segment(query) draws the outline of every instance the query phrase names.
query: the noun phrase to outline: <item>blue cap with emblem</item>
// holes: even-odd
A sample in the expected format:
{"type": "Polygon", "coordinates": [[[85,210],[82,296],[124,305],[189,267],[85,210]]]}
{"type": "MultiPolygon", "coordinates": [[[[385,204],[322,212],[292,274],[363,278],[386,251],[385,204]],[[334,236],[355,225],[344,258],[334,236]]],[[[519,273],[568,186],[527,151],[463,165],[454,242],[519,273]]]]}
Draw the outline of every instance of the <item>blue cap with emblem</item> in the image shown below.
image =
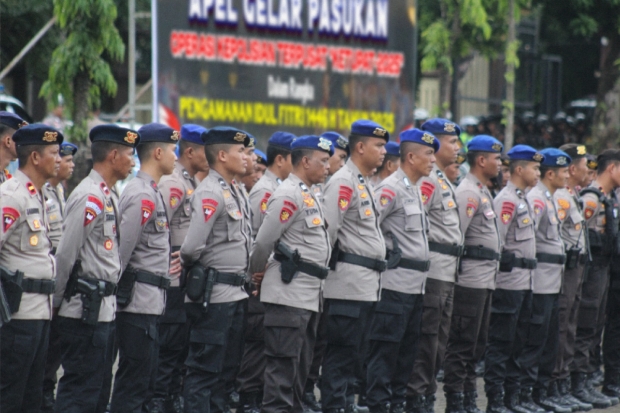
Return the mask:
{"type": "Polygon", "coordinates": [[[335,149],[341,149],[349,152],[349,140],[337,132],[329,131],[320,135],[320,137],[327,139],[331,141],[335,149]]]}
{"type": "Polygon", "coordinates": [[[22,118],[15,114],[7,111],[0,111],[0,124],[7,126],[13,129],[17,130],[24,126],[28,125],[28,122],[24,121],[22,118]]]}
{"type": "Polygon", "coordinates": [[[134,130],[122,127],[115,124],[104,124],[93,127],[89,133],[89,138],[92,143],[102,141],[120,144],[127,146],[136,147],[140,142],[141,138],[140,133],[134,130]]]}
{"type": "Polygon", "coordinates": [[[500,141],[493,137],[488,135],[476,135],[467,145],[468,151],[474,151],[496,153],[501,153],[503,149],[503,146],[500,141]]]}
{"type": "Polygon", "coordinates": [[[17,146],[38,145],[51,145],[55,144],[59,145],[64,141],[64,137],[61,132],[50,126],[40,123],[36,123],[24,126],[23,126],[14,133],[12,138],[17,146]]]}
{"type": "Polygon", "coordinates": [[[386,142],[389,141],[389,134],[387,130],[376,122],[369,120],[362,119],[354,122],[351,126],[351,134],[362,136],[381,138],[385,140],[386,142]]]}
{"type": "Polygon", "coordinates": [[[385,144],[386,155],[390,156],[399,157],[400,155],[400,147],[399,143],[391,141],[390,141],[385,144]]]}
{"type": "Polygon", "coordinates": [[[436,153],[440,149],[440,144],[439,140],[431,133],[415,128],[404,131],[400,133],[400,140],[401,144],[407,142],[411,142],[435,148],[434,149],[436,153]]]}
{"type": "Polygon", "coordinates": [[[544,148],[540,153],[544,156],[544,160],[541,162],[541,166],[552,167],[557,167],[561,168],[564,167],[568,167],[572,160],[570,156],[565,152],[555,148],[544,148]]]}
{"type": "Polygon", "coordinates": [[[140,144],[143,144],[151,142],[159,142],[166,143],[177,144],[180,137],[179,132],[168,126],[163,124],[157,123],[150,123],[141,127],[138,131],[140,134],[140,144]]]}
{"type": "Polygon", "coordinates": [[[330,154],[330,156],[334,154],[334,150],[332,142],[330,140],[320,137],[312,135],[306,135],[298,138],[293,142],[291,146],[293,151],[300,149],[306,149],[317,150],[326,152],[330,154]]]}
{"type": "Polygon", "coordinates": [[[203,142],[201,138],[202,133],[206,133],[207,129],[203,126],[192,124],[184,124],[181,129],[181,140],[185,141],[199,145],[203,145],[203,142]]]}
{"type": "Polygon", "coordinates": [[[277,131],[272,135],[268,141],[268,146],[273,146],[281,149],[291,151],[291,145],[297,137],[293,134],[288,132],[281,131],[277,131]]]}
{"type": "Polygon", "coordinates": [[[424,131],[429,132],[435,135],[445,135],[460,136],[461,130],[459,126],[455,123],[447,119],[439,118],[434,118],[426,121],[420,128],[424,131]]]}
{"type": "Polygon", "coordinates": [[[521,160],[535,162],[541,162],[544,160],[545,156],[540,153],[530,146],[526,145],[516,145],[508,152],[508,156],[511,161],[517,160],[521,160]]]}
{"type": "Polygon", "coordinates": [[[222,144],[242,144],[246,147],[250,147],[251,142],[253,144],[251,135],[244,131],[228,126],[218,126],[208,130],[207,132],[202,134],[201,137],[205,145],[222,144]]]}
{"type": "Polygon", "coordinates": [[[63,142],[60,146],[60,156],[62,157],[71,155],[75,155],[75,154],[79,148],[74,144],[67,142],[63,142]]]}
{"type": "Polygon", "coordinates": [[[257,157],[257,162],[258,164],[267,165],[267,156],[263,152],[258,149],[256,149],[255,148],[254,153],[257,157]]]}

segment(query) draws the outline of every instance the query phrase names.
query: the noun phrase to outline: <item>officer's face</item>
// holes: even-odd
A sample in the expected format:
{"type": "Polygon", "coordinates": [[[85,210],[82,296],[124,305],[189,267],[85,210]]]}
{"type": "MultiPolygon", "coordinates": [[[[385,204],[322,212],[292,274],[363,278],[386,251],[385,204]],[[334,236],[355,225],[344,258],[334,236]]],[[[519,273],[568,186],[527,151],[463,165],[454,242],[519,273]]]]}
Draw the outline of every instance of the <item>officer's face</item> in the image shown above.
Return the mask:
{"type": "Polygon", "coordinates": [[[64,180],[69,178],[73,175],[74,167],[73,155],[62,156],[59,169],[57,176],[58,180],[64,180]]]}
{"type": "Polygon", "coordinates": [[[501,168],[502,178],[502,187],[504,187],[506,186],[508,181],[510,178],[510,168],[506,166],[502,166],[501,168]]]}
{"type": "Polygon", "coordinates": [[[528,162],[522,166],[522,177],[527,187],[534,187],[538,182],[540,178],[540,164],[537,162],[528,162]]]}
{"type": "Polygon", "coordinates": [[[309,182],[312,185],[325,182],[327,177],[330,172],[330,155],[323,151],[311,151],[312,155],[307,159],[306,166],[306,175],[309,182]]]}
{"type": "Polygon", "coordinates": [[[237,176],[241,176],[245,174],[248,166],[248,156],[246,153],[246,148],[241,144],[235,144],[231,145],[228,151],[225,155],[226,165],[228,172],[233,174],[237,176]]]}
{"type": "Polygon", "coordinates": [[[433,169],[434,165],[436,161],[436,155],[434,149],[430,147],[419,145],[420,147],[413,151],[413,159],[414,163],[413,164],[416,171],[419,175],[424,176],[429,176],[433,169]]]}
{"type": "Polygon", "coordinates": [[[497,177],[501,169],[501,155],[499,154],[489,153],[485,158],[485,163],[484,172],[485,176],[489,179],[497,177]]]}
{"type": "Polygon", "coordinates": [[[439,150],[436,154],[437,159],[440,165],[447,166],[456,161],[460,148],[459,144],[459,140],[457,136],[445,135],[438,135],[439,140],[441,145],[439,150]]]}
{"type": "Polygon", "coordinates": [[[572,162],[569,168],[569,173],[572,180],[582,187],[585,187],[589,185],[591,181],[589,179],[589,170],[587,167],[587,160],[584,156],[584,158],[579,159],[572,162]]]}
{"type": "Polygon", "coordinates": [[[162,171],[164,175],[168,175],[172,173],[174,169],[175,162],[177,158],[175,152],[176,148],[176,144],[167,144],[162,150],[162,154],[161,163],[162,171]]]}
{"type": "Polygon", "coordinates": [[[246,171],[245,173],[246,175],[250,175],[254,174],[257,157],[257,156],[254,152],[254,148],[245,148],[245,152],[247,159],[246,171]]]}
{"type": "Polygon", "coordinates": [[[132,171],[135,165],[134,155],[134,149],[131,147],[123,146],[122,148],[116,150],[113,159],[115,172],[117,173],[117,178],[120,180],[126,179],[127,177],[132,171]]]}
{"type": "Polygon", "coordinates": [[[553,175],[551,182],[551,185],[556,189],[564,188],[566,186],[567,182],[569,176],[568,167],[564,167],[562,168],[557,168],[553,175]]]}
{"type": "Polygon", "coordinates": [[[333,156],[330,157],[329,162],[329,174],[332,175],[336,173],[339,169],[343,167],[346,161],[347,154],[345,150],[336,148],[333,156]]]}
{"type": "Polygon", "coordinates": [[[200,147],[192,150],[192,164],[193,168],[197,171],[208,171],[209,167],[205,152],[203,148],[204,147],[200,147]]]}
{"type": "Polygon", "coordinates": [[[385,156],[386,152],[385,147],[386,142],[384,139],[372,137],[368,137],[365,142],[362,142],[363,153],[363,157],[367,162],[368,167],[376,168],[380,167],[383,163],[385,156]]]}
{"type": "Polygon", "coordinates": [[[61,159],[59,152],[59,145],[46,145],[43,151],[39,154],[38,159],[38,169],[46,179],[52,178],[57,176],[59,170],[61,159]]]}

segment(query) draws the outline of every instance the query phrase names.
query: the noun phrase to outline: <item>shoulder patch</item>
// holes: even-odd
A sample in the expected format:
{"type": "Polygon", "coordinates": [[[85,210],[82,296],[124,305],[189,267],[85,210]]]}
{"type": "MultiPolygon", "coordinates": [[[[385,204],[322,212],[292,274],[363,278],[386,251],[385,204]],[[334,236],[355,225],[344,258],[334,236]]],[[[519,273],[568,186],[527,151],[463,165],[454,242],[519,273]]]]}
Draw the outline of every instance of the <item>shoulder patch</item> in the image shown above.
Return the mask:
{"type": "Polygon", "coordinates": [[[205,198],[207,199],[202,199],[202,205],[204,217],[204,221],[205,223],[209,221],[211,217],[215,214],[216,209],[218,205],[217,201],[213,199],[205,198]]]}
{"type": "Polygon", "coordinates": [[[141,202],[141,225],[143,225],[148,221],[152,214],[155,208],[155,204],[151,201],[147,199],[143,199],[141,202]]]}
{"type": "Polygon", "coordinates": [[[170,196],[169,203],[171,208],[176,208],[179,204],[183,196],[183,191],[178,188],[174,187],[170,189],[170,196]]]}
{"type": "Polygon", "coordinates": [[[3,232],[5,232],[17,221],[20,216],[20,214],[16,209],[9,207],[4,207],[2,210],[3,232]]]}
{"type": "Polygon", "coordinates": [[[538,199],[536,199],[533,201],[534,213],[535,215],[539,215],[545,208],[545,204],[542,200],[538,199]]]}
{"type": "Polygon", "coordinates": [[[514,213],[515,207],[515,203],[509,201],[505,201],[502,203],[501,210],[501,219],[502,223],[507,224],[510,222],[514,213]]]}
{"type": "Polygon", "coordinates": [[[351,199],[353,194],[353,190],[352,188],[345,185],[340,185],[339,189],[338,204],[340,211],[344,211],[348,210],[351,199]]]}
{"type": "Polygon", "coordinates": [[[293,211],[287,207],[283,207],[280,213],[280,221],[281,223],[285,223],[288,222],[293,214],[293,211]]]}
{"type": "Polygon", "coordinates": [[[98,197],[90,195],[87,199],[85,209],[84,226],[86,226],[92,222],[103,210],[103,203],[98,197]]]}
{"type": "Polygon", "coordinates": [[[265,193],[260,203],[260,209],[261,213],[265,214],[267,210],[267,207],[268,201],[270,198],[272,194],[269,192],[265,192],[265,193]]]}
{"type": "Polygon", "coordinates": [[[391,190],[387,188],[383,188],[380,197],[379,203],[382,207],[387,205],[395,198],[396,194],[391,190]]]}
{"type": "Polygon", "coordinates": [[[560,197],[557,201],[558,204],[560,208],[566,210],[570,209],[570,203],[568,200],[561,198],[560,197]]]}
{"type": "Polygon", "coordinates": [[[420,190],[422,195],[422,200],[425,205],[426,205],[429,200],[434,192],[435,188],[436,188],[434,184],[430,182],[426,181],[421,184],[420,190]]]}
{"type": "Polygon", "coordinates": [[[596,202],[592,201],[586,201],[585,206],[584,213],[585,219],[590,219],[594,214],[598,205],[597,204],[596,202]]]}

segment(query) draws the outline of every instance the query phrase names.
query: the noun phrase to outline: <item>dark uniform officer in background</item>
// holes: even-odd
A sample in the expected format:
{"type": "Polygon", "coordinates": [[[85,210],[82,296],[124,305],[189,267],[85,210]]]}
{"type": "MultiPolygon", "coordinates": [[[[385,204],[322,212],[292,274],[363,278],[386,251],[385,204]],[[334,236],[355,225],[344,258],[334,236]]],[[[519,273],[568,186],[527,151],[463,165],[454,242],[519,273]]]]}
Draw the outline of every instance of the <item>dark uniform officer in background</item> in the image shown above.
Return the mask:
{"type": "Polygon", "coordinates": [[[382,274],[381,298],[374,309],[370,322],[366,395],[370,412],[404,412],[407,385],[412,372],[420,335],[423,295],[427,272],[430,266],[427,235],[428,223],[419,188],[416,183],[423,176],[428,176],[433,170],[436,152],[439,148],[439,142],[432,134],[416,129],[409,129],[400,134],[400,167],[376,187],[375,200],[379,214],[379,222],[387,248],[388,270],[382,274]]]}
{"type": "Polygon", "coordinates": [[[158,354],[158,320],[165,307],[165,291],[170,285],[169,273],[178,276],[180,269],[178,262],[170,266],[170,236],[164,201],[158,187],[161,176],[173,173],[176,156],[174,152],[180,133],[164,125],[153,123],[139,128],[140,140],[137,150],[141,165],[138,174],[128,184],[121,195],[119,204],[121,237],[120,246],[122,273],[117,296],[118,309],[116,321],[119,355],[119,365],[115,376],[111,413],[132,412],[141,412],[151,397],[155,379],[158,354]]]}
{"type": "Polygon", "coordinates": [[[216,412],[227,411],[226,383],[224,379],[239,362],[242,355],[237,350],[243,338],[243,322],[247,295],[243,287],[245,282],[251,244],[251,227],[244,211],[244,198],[233,184],[234,175],[243,175],[248,164],[245,149],[251,140],[247,133],[230,127],[215,127],[202,135],[210,171],[209,175],[199,184],[192,197],[192,216],[189,230],[181,248],[181,258],[184,265],[189,270],[186,288],[186,309],[190,323],[189,344],[189,353],[186,360],[187,374],[184,380],[185,411],[190,413],[207,411],[216,412]]]}
{"type": "Polygon", "coordinates": [[[311,363],[318,322],[322,281],[328,274],[327,266],[331,250],[323,212],[320,203],[310,189],[312,185],[324,182],[328,173],[329,159],[333,152],[332,143],[328,140],[314,136],[302,136],[291,143],[293,172],[274,192],[269,201],[263,224],[258,232],[250,262],[249,273],[265,273],[260,288],[260,298],[265,307],[264,323],[265,353],[266,362],[264,379],[265,383],[262,412],[303,412],[302,397],[305,383],[311,363]]]}
{"type": "Polygon", "coordinates": [[[443,362],[450,326],[452,312],[454,283],[456,279],[457,265],[459,257],[462,253],[463,236],[459,224],[459,215],[453,186],[444,174],[444,170],[456,160],[459,148],[460,127],[449,120],[436,118],[423,123],[422,129],[435,135],[442,145],[436,155],[436,162],[433,172],[418,183],[430,224],[430,231],[428,235],[431,265],[425,287],[423,316],[420,342],[412,376],[408,386],[408,406],[419,413],[423,405],[428,411],[433,409],[437,387],[436,377],[443,362]]]}
{"type": "Polygon", "coordinates": [[[459,274],[454,290],[454,304],[449,336],[446,348],[444,388],[447,401],[446,412],[457,412],[479,413],[476,403],[476,363],[483,357],[486,345],[491,306],[492,293],[495,287],[495,279],[501,248],[496,212],[493,207],[492,198],[487,186],[488,181],[497,176],[500,166],[500,156],[503,146],[497,139],[486,135],[478,135],[469,141],[467,156],[470,170],[456,190],[456,201],[459,205],[460,227],[465,239],[465,249],[460,266],[459,274]]]}
{"type": "Polygon", "coordinates": [[[378,223],[377,213],[373,200],[373,193],[366,180],[371,171],[382,163],[385,153],[384,145],[389,139],[389,132],[373,121],[359,120],[352,124],[349,140],[351,157],[344,167],[331,177],[325,188],[324,197],[325,218],[329,225],[328,230],[333,248],[330,273],[324,287],[327,339],[328,343],[323,360],[321,390],[323,412],[328,413],[354,410],[353,389],[358,378],[356,371],[361,372],[365,354],[362,349],[371,310],[378,299],[380,275],[386,268],[385,245],[378,223]]]}
{"type": "Polygon", "coordinates": [[[373,188],[380,184],[382,181],[397,171],[400,166],[400,153],[399,151],[400,147],[398,142],[387,142],[385,146],[386,154],[382,164],[377,170],[370,180],[370,184],[371,184],[373,188]]]}
{"type": "Polygon", "coordinates": [[[27,125],[28,123],[15,114],[4,111],[0,111],[0,185],[11,177],[10,172],[6,169],[10,162],[17,158],[16,145],[12,138],[15,131],[22,127],[27,125]]]}
{"type": "Polygon", "coordinates": [[[118,180],[126,179],[134,165],[133,152],[139,141],[138,132],[114,125],[100,125],[92,129],[89,135],[92,144],[93,168],[90,173],[72,192],[67,202],[63,236],[56,255],[58,270],[57,284],[54,296],[54,304],[62,354],[61,360],[64,372],[59,382],[55,412],[88,412],[103,413],[109,400],[110,383],[105,381],[111,376],[114,359],[114,323],[116,308],[115,292],[121,269],[119,246],[119,223],[118,200],[115,194],[110,190],[118,180]]]}
{"type": "Polygon", "coordinates": [[[63,141],[63,135],[53,128],[42,124],[33,124],[20,128],[13,136],[16,146],[19,168],[13,178],[0,185],[0,209],[2,213],[2,230],[0,234],[0,262],[2,266],[2,288],[11,304],[11,321],[0,328],[0,412],[18,412],[39,413],[42,400],[42,387],[52,311],[52,294],[54,290],[57,263],[51,253],[51,242],[47,236],[48,221],[42,189],[46,181],[57,174],[60,162],[59,146],[63,141]]]}

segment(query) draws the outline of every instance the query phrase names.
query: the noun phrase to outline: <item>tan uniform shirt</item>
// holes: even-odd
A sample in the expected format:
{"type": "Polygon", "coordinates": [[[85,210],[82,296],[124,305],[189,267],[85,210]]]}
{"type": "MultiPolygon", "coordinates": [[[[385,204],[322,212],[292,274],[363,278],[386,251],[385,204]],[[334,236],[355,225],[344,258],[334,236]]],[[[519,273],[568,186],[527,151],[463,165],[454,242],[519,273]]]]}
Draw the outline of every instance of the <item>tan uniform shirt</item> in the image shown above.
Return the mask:
{"type": "MultiPolygon", "coordinates": [[[[2,214],[2,231],[0,235],[0,264],[10,271],[21,270],[25,278],[42,279],[50,280],[55,278],[56,272],[56,265],[54,257],[50,254],[51,242],[47,235],[48,229],[48,223],[43,196],[34,186],[26,175],[18,169],[12,179],[0,185],[0,210],[2,214]]],[[[52,313],[52,296],[32,293],[23,293],[19,310],[11,316],[15,319],[50,320],[52,313]]]]}
{"type": "MultiPolygon", "coordinates": [[[[227,184],[217,171],[211,169],[209,174],[198,186],[191,198],[192,212],[190,227],[181,249],[181,258],[185,266],[198,262],[205,267],[228,273],[246,273],[248,266],[251,237],[250,225],[247,216],[242,212],[244,199],[235,188],[227,184]]],[[[210,303],[220,303],[238,301],[248,297],[243,287],[217,283],[213,287],[210,303]]],[[[186,302],[192,302],[186,297],[186,302]]]]}
{"type": "MultiPolygon", "coordinates": [[[[374,203],[374,194],[357,167],[350,158],[345,165],[335,174],[331,178],[325,187],[323,205],[332,247],[337,240],[341,251],[379,260],[385,259],[385,243],[378,222],[377,212],[374,203]]],[[[331,271],[325,282],[324,291],[324,298],[366,301],[377,301],[380,287],[380,273],[371,269],[348,263],[338,262],[335,271],[331,271]]]]}
{"type": "Polygon", "coordinates": [[[63,233],[63,222],[65,211],[65,205],[64,190],[61,183],[54,187],[49,182],[44,185],[42,191],[45,197],[46,209],[50,228],[48,235],[52,243],[52,248],[57,248],[60,242],[61,237],[63,233]]]}
{"type": "MultiPolygon", "coordinates": [[[[419,187],[411,183],[403,170],[399,169],[375,187],[375,197],[377,208],[379,212],[379,223],[387,248],[393,249],[393,237],[395,237],[402,252],[402,258],[423,261],[429,261],[428,241],[427,237],[428,223],[419,187]]],[[[423,294],[427,273],[415,270],[398,267],[383,272],[381,280],[382,288],[408,294],[423,294]]]]}
{"type": "MultiPolygon", "coordinates": [[[[434,169],[428,177],[422,177],[417,184],[420,188],[424,205],[429,218],[429,242],[433,242],[450,245],[463,245],[463,236],[460,225],[458,205],[456,201],[454,188],[436,165],[434,169]]],[[[434,252],[430,252],[431,267],[428,273],[429,278],[450,282],[454,282],[457,269],[457,257],[434,252]]]]}
{"type": "Polygon", "coordinates": [[[585,222],[580,204],[578,192],[569,187],[557,190],[554,194],[554,198],[558,208],[558,216],[561,221],[561,230],[560,234],[567,250],[575,246],[581,248],[581,254],[587,253],[587,246],[586,241],[587,231],[585,227],[585,222]]]}
{"type": "MultiPolygon", "coordinates": [[[[593,255],[602,253],[599,251],[603,244],[607,242],[605,234],[605,227],[606,219],[604,206],[600,201],[597,195],[593,193],[585,193],[582,197],[584,208],[584,216],[586,223],[587,231],[593,231],[599,234],[600,240],[600,246],[596,246],[593,241],[591,245],[593,255]]],[[[593,181],[590,186],[596,188],[601,188],[597,181],[593,181]]]]}
{"type": "MultiPolygon", "coordinates": [[[[135,269],[146,271],[159,276],[167,276],[169,271],[170,255],[170,241],[169,226],[163,199],[155,181],[146,173],[139,171],[134,179],[130,181],[122,192],[119,203],[120,216],[121,244],[120,250],[122,267],[123,271],[129,266],[135,269]]],[[[136,282],[132,294],[131,301],[128,306],[118,311],[142,314],[162,315],[165,307],[165,291],[156,286],[144,283],[136,282]]]]}
{"type": "Polygon", "coordinates": [[[319,278],[300,272],[296,274],[291,283],[286,284],[281,281],[280,264],[271,254],[278,239],[291,249],[299,251],[302,260],[322,267],[327,266],[331,252],[331,248],[321,205],[311,191],[296,175],[291,174],[274,192],[269,200],[263,223],[256,237],[256,242],[251,255],[249,273],[265,272],[260,295],[261,302],[266,302],[294,307],[319,312],[319,299],[322,282],[319,278]]]}
{"type": "MultiPolygon", "coordinates": [[[[553,197],[543,182],[539,182],[535,187],[531,189],[527,195],[527,199],[534,212],[535,218],[536,240],[536,253],[543,253],[560,255],[564,255],[564,245],[560,237],[560,222],[553,197]]],[[[564,265],[538,262],[537,267],[534,271],[533,284],[533,292],[536,294],[552,294],[559,293],[561,288],[564,265]]]]}
{"type": "MultiPolygon", "coordinates": [[[[514,253],[517,258],[535,259],[536,249],[535,229],[533,212],[522,191],[515,186],[512,182],[508,181],[506,187],[501,190],[494,201],[494,208],[500,218],[499,227],[500,239],[503,245],[503,250],[514,253]]],[[[496,281],[496,288],[510,290],[532,290],[532,284],[533,270],[515,267],[511,272],[504,272],[498,271],[496,281]]]]}
{"type": "MultiPolygon", "coordinates": [[[[493,199],[487,187],[480,182],[473,174],[468,173],[456,190],[456,200],[459,205],[460,225],[462,232],[465,236],[464,246],[475,247],[480,246],[491,249],[497,253],[501,252],[501,243],[496,211],[493,205],[493,199]]],[[[471,259],[462,258],[457,284],[464,287],[495,290],[495,278],[499,265],[499,261],[471,259]]]]}
{"type": "Polygon", "coordinates": [[[249,199],[252,214],[251,215],[252,233],[255,237],[262,224],[266,214],[268,202],[270,198],[278,187],[283,181],[267,168],[264,174],[254,186],[250,192],[249,199]]]}
{"type": "MultiPolygon", "coordinates": [[[[67,301],[63,299],[67,282],[76,260],[81,260],[81,270],[77,276],[117,283],[120,277],[121,265],[119,247],[118,202],[115,195],[109,190],[101,176],[95,170],[91,170],[90,174],[77,186],[68,199],[64,224],[64,233],[56,254],[58,273],[54,302],[55,307],[60,306],[60,316],[79,319],[82,314],[82,301],[79,293],[67,301]]],[[[109,322],[114,320],[116,308],[116,296],[109,296],[102,299],[98,322],[109,322]]]]}

